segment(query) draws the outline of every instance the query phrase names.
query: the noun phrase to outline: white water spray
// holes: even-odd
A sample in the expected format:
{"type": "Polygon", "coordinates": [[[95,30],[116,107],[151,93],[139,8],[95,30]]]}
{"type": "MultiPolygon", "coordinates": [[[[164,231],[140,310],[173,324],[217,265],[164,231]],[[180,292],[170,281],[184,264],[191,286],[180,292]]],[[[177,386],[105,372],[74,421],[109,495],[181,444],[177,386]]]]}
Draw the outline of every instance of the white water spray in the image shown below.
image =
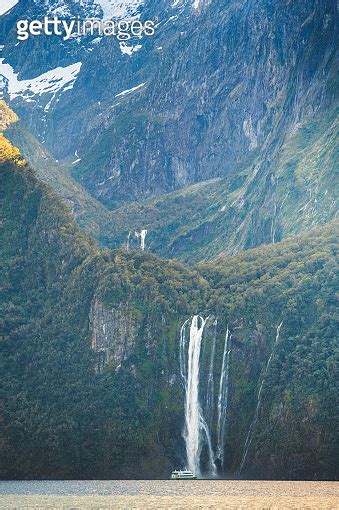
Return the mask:
{"type": "Polygon", "coordinates": [[[225,436],[225,431],[228,402],[228,386],[229,376],[230,346],[231,337],[228,326],[227,327],[223,355],[221,374],[220,379],[218,400],[217,439],[217,457],[220,459],[222,467],[224,466],[224,458],[225,436]]]}
{"type": "Polygon", "coordinates": [[[267,363],[266,366],[263,378],[261,382],[257,398],[257,404],[252,422],[251,423],[246,439],[244,447],[244,450],[241,462],[238,470],[238,474],[240,474],[244,466],[248,453],[249,449],[251,445],[256,424],[258,419],[261,402],[262,392],[265,381],[272,358],[277,344],[279,340],[280,332],[283,322],[278,325],[276,332],[276,336],[272,351],[267,363]]]}
{"type": "Polygon", "coordinates": [[[135,238],[138,239],[140,238],[140,247],[142,251],[145,251],[145,241],[148,231],[149,230],[144,229],[139,232],[135,231],[135,238]]]}
{"type": "Polygon", "coordinates": [[[202,318],[198,316],[194,316],[192,320],[190,331],[190,339],[188,351],[188,363],[187,378],[186,395],[185,410],[186,432],[185,436],[186,444],[186,449],[188,469],[196,474],[200,474],[200,421],[199,388],[199,379],[200,357],[201,344],[202,336],[206,321],[202,318]],[[201,324],[199,328],[199,319],[201,324]]]}
{"type": "Polygon", "coordinates": [[[187,468],[198,476],[200,475],[200,456],[202,448],[202,437],[201,430],[205,432],[209,455],[209,464],[212,476],[216,474],[216,469],[213,458],[213,454],[210,435],[208,427],[203,417],[199,399],[199,384],[200,362],[201,343],[204,329],[208,318],[205,320],[196,314],[192,319],[189,338],[188,352],[186,357],[186,339],[185,328],[188,321],[187,320],[181,329],[180,342],[180,367],[181,375],[185,383],[185,426],[184,437],[186,448],[187,464],[187,468]]]}
{"type": "Polygon", "coordinates": [[[146,236],[148,232],[147,230],[141,230],[140,237],[141,235],[141,250],[144,251],[145,249],[145,242],[146,236]]]}

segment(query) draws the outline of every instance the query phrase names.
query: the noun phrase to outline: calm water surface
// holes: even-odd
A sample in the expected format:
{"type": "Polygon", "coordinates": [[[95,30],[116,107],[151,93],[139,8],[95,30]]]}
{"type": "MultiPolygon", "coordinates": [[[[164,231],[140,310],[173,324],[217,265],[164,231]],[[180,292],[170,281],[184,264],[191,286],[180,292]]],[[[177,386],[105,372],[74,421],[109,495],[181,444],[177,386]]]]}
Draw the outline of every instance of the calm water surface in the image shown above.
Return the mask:
{"type": "Polygon", "coordinates": [[[160,509],[202,509],[249,510],[293,510],[297,509],[320,510],[339,510],[338,482],[298,482],[201,480],[199,481],[38,481],[10,481],[0,482],[0,510],[61,509],[65,510],[100,509],[160,509]]]}

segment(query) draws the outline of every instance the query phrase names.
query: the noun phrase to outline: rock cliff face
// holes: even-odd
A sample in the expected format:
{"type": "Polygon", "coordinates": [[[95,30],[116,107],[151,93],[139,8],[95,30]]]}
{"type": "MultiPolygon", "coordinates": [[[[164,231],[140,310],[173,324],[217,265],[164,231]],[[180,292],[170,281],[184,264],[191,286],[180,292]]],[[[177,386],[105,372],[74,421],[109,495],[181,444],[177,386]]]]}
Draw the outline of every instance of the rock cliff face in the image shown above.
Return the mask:
{"type": "Polygon", "coordinates": [[[92,340],[92,348],[98,355],[97,368],[100,373],[104,368],[105,364],[109,363],[116,369],[120,368],[122,362],[126,360],[135,347],[137,339],[140,322],[132,312],[129,306],[121,304],[114,308],[110,308],[106,306],[96,298],[92,304],[89,317],[92,340]]]}
{"type": "MultiPolygon", "coordinates": [[[[335,1],[295,2],[257,0],[253,2],[229,2],[226,7],[218,2],[203,2],[198,5],[190,1],[170,3],[148,0],[143,5],[142,16],[146,19],[158,14],[159,22],[155,36],[128,44],[138,50],[125,54],[119,45],[106,37],[94,45],[86,38],[68,45],[51,38],[30,40],[15,47],[13,28],[5,39],[4,56],[23,80],[60,65],[78,64],[71,84],[66,83],[67,91],[58,90],[52,99],[44,93],[30,97],[30,104],[22,99],[23,94],[12,94],[12,105],[24,115],[29,125],[57,158],[81,159],[75,166],[76,175],[92,194],[111,204],[157,195],[211,178],[222,177],[235,172],[258,154],[262,154],[261,166],[271,160],[287,135],[296,130],[307,120],[321,114],[333,101],[333,62],[335,47],[335,1]],[[62,51],[64,56],[62,61],[58,56],[62,51]]],[[[21,12],[19,3],[3,20],[9,28],[21,12]]],[[[38,4],[27,2],[30,12],[39,15],[38,4]]]]}
{"type": "MultiPolygon", "coordinates": [[[[44,161],[35,154],[45,152],[13,130],[9,135],[33,164],[39,166],[39,175],[64,197],[80,223],[103,244],[112,247],[126,246],[130,235],[130,247],[134,249],[133,232],[147,229],[147,249],[162,256],[181,259],[190,263],[220,257],[264,244],[276,242],[332,220],[336,215],[335,183],[335,139],[337,127],[335,108],[335,1],[290,2],[261,0],[253,2],[229,2],[226,8],[217,2],[133,2],[128,4],[135,14],[143,19],[159,17],[156,36],[120,43],[107,37],[100,39],[89,36],[64,42],[58,37],[41,37],[17,43],[14,31],[15,21],[23,14],[24,5],[32,17],[40,17],[44,10],[41,3],[27,0],[19,3],[1,19],[3,30],[2,92],[44,145],[62,164],[44,161]]],[[[63,6],[64,12],[81,16],[104,16],[102,8],[86,2],[76,7],[72,2],[51,2],[47,4],[51,13],[63,6]]],[[[117,10],[115,16],[122,16],[124,11],[117,10]]]]}
{"type": "MultiPolygon", "coordinates": [[[[326,226],[300,238],[246,252],[216,265],[200,265],[198,270],[189,269],[175,261],[165,261],[149,253],[99,250],[81,232],[60,200],[45,186],[41,185],[27,167],[8,162],[1,165],[1,198],[3,210],[1,255],[4,263],[2,303],[3,317],[2,330],[4,354],[3,407],[4,439],[0,442],[1,476],[9,478],[104,478],[167,477],[171,469],[185,465],[186,459],[183,441],[185,397],[180,364],[180,332],[197,312],[208,322],[202,342],[199,394],[210,432],[212,453],[220,474],[234,475],[243,464],[241,474],[271,478],[330,478],[336,476],[332,407],[335,394],[335,304],[335,226],[326,226]],[[228,329],[230,342],[225,351],[225,336],[228,329]],[[228,381],[228,392],[221,380],[228,381]],[[228,366],[228,376],[221,377],[228,366]]],[[[210,473],[206,441],[202,443],[201,469],[210,473]]]]}
{"type": "Polygon", "coordinates": [[[335,183],[334,44],[335,1],[301,1],[265,0],[219,2],[196,0],[128,2],[129,13],[147,18],[160,17],[155,37],[118,44],[110,39],[74,38],[68,45],[57,38],[36,38],[17,45],[14,30],[15,20],[27,14],[33,18],[47,13],[103,17],[110,2],[58,0],[21,0],[2,19],[1,93],[24,118],[4,133],[23,146],[25,159],[39,164],[39,177],[64,198],[67,206],[22,162],[4,155],[0,166],[4,273],[2,280],[4,371],[3,410],[4,438],[0,443],[1,475],[8,478],[103,478],[168,477],[170,470],[186,464],[184,437],[185,387],[181,367],[182,331],[198,313],[207,322],[201,345],[199,396],[209,432],[202,443],[200,468],[210,475],[212,462],[220,475],[271,478],[335,478],[337,474],[333,414],[335,395],[335,326],[336,224],[331,223],[336,213],[335,183]],[[118,249],[101,249],[75,225],[69,210],[101,243],[118,249]],[[36,140],[31,141],[27,125],[62,164],[56,164],[36,140]],[[168,258],[202,263],[192,269],[168,258]]]}

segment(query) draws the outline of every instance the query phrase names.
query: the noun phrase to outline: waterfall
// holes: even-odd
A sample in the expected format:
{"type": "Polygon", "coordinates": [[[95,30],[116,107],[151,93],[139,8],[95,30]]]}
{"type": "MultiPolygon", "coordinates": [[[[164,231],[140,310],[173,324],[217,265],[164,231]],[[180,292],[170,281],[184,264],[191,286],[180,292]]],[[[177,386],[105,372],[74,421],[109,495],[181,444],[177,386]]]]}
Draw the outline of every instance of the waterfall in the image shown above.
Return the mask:
{"type": "Polygon", "coordinates": [[[190,331],[190,338],[188,350],[187,382],[186,387],[185,415],[186,427],[185,439],[186,441],[186,449],[188,468],[196,474],[200,474],[200,421],[199,388],[200,353],[202,336],[206,321],[199,316],[195,315],[192,320],[190,331]],[[199,319],[202,325],[199,328],[199,319]]]}
{"type": "Polygon", "coordinates": [[[131,231],[128,232],[126,247],[127,252],[129,252],[130,244],[131,231]]]}
{"type": "Polygon", "coordinates": [[[225,339],[221,373],[219,386],[217,424],[217,456],[220,460],[223,468],[224,462],[224,454],[225,432],[226,421],[228,401],[228,384],[229,376],[230,346],[231,336],[227,325],[227,329],[225,339]]]}
{"type": "Polygon", "coordinates": [[[275,223],[276,223],[277,209],[277,204],[275,201],[274,207],[272,220],[271,225],[271,240],[272,244],[275,244],[276,226],[275,223]]]}
{"type": "Polygon", "coordinates": [[[209,467],[210,473],[214,478],[217,474],[216,465],[215,466],[214,459],[214,455],[212,447],[212,443],[210,434],[209,429],[202,415],[200,415],[200,426],[201,428],[205,433],[207,443],[209,458],[209,467]]]}
{"type": "Polygon", "coordinates": [[[145,251],[145,242],[146,236],[148,232],[148,230],[142,229],[141,232],[139,232],[135,231],[135,238],[138,239],[140,238],[140,247],[142,251],[145,251]]]}
{"type": "Polygon", "coordinates": [[[238,474],[240,474],[244,466],[247,456],[249,449],[251,445],[256,424],[258,419],[260,406],[261,404],[262,392],[265,381],[272,358],[277,344],[279,340],[280,332],[283,322],[278,325],[276,332],[276,336],[274,344],[272,349],[271,354],[266,365],[264,375],[259,388],[257,399],[257,403],[253,419],[250,426],[245,442],[243,454],[240,465],[238,470],[238,474]]]}
{"type": "Polygon", "coordinates": [[[186,350],[186,345],[187,341],[186,336],[186,326],[189,321],[189,319],[184,322],[184,323],[181,328],[180,335],[180,349],[179,353],[180,359],[180,372],[186,388],[187,382],[187,371],[186,350]]]}
{"type": "Polygon", "coordinates": [[[202,411],[199,400],[199,384],[200,362],[200,355],[203,332],[208,318],[205,320],[196,314],[192,319],[190,329],[188,351],[186,355],[186,347],[187,341],[185,332],[188,321],[185,322],[181,329],[180,340],[180,371],[185,384],[185,424],[184,437],[186,449],[187,463],[187,468],[198,476],[200,475],[200,456],[202,448],[202,436],[201,431],[205,432],[209,456],[209,464],[212,476],[216,474],[216,469],[213,458],[212,444],[208,427],[203,417],[202,411]]]}
{"type": "Polygon", "coordinates": [[[141,230],[140,234],[141,240],[141,250],[144,251],[145,249],[145,242],[146,236],[148,232],[147,230],[141,230]]]}
{"type": "Polygon", "coordinates": [[[214,393],[214,364],[215,354],[216,342],[217,326],[218,322],[217,319],[214,322],[214,333],[212,346],[211,351],[209,370],[207,387],[206,406],[206,414],[208,422],[210,426],[213,419],[213,415],[214,393]]]}

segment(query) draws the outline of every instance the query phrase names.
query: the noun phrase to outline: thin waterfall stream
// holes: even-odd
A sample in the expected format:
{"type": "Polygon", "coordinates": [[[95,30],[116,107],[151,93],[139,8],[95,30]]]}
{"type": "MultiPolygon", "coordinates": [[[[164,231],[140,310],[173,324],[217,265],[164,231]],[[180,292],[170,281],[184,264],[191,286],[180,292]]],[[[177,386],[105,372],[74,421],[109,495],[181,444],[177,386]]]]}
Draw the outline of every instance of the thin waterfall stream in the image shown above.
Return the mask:
{"type": "Polygon", "coordinates": [[[212,346],[211,350],[209,370],[207,386],[206,407],[206,415],[210,428],[212,425],[213,417],[214,395],[214,365],[216,345],[217,327],[218,323],[217,318],[214,322],[214,332],[212,346]]]}
{"type": "Polygon", "coordinates": [[[250,425],[246,439],[244,447],[242,459],[238,470],[238,474],[241,474],[242,471],[247,458],[248,452],[252,442],[255,428],[258,419],[262,396],[262,392],[265,381],[275,350],[277,344],[279,340],[280,332],[283,322],[278,325],[276,332],[276,336],[274,344],[264,372],[263,378],[260,385],[257,398],[257,403],[253,419],[250,425]]]}
{"type": "Polygon", "coordinates": [[[219,387],[217,423],[217,457],[221,462],[221,466],[224,467],[225,432],[227,412],[228,402],[228,391],[230,355],[231,352],[230,347],[231,337],[228,326],[227,327],[224,346],[222,365],[219,387]]]}

